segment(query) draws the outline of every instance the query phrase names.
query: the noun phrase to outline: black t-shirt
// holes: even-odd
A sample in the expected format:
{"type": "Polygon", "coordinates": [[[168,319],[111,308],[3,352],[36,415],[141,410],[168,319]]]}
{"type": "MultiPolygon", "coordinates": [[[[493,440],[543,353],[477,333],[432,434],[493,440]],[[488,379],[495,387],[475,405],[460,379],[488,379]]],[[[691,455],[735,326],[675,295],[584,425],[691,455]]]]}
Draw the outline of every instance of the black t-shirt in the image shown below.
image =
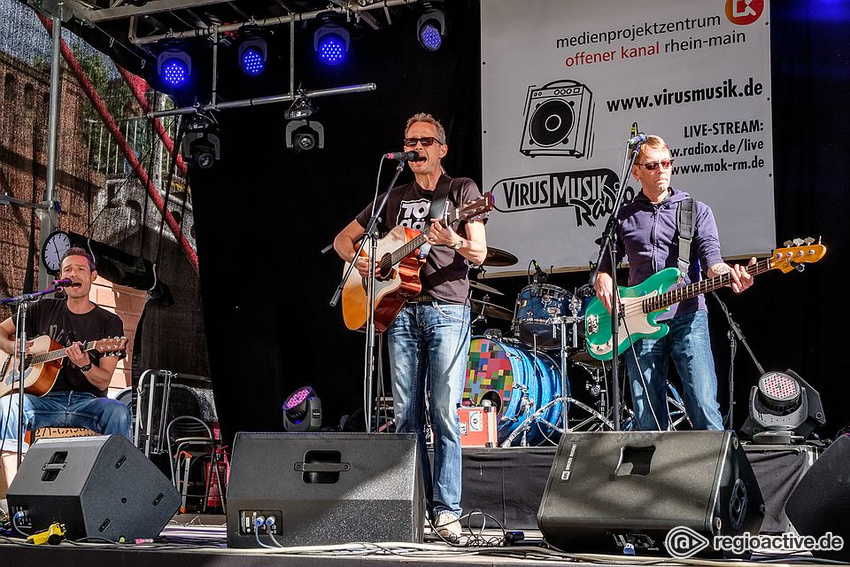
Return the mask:
{"type": "MultiPolygon", "coordinates": [[[[461,254],[447,246],[435,246],[430,249],[425,265],[420,269],[420,278],[423,293],[427,293],[436,299],[454,303],[466,303],[469,286],[468,276],[469,264],[461,254]]],[[[429,214],[432,198],[436,191],[423,190],[416,181],[392,188],[384,212],[381,217],[386,220],[379,224],[378,229],[382,235],[399,225],[419,231],[427,230],[430,226],[429,214]]],[[[450,182],[451,186],[446,199],[449,215],[462,205],[481,197],[481,191],[473,180],[466,178],[453,178],[443,175],[438,183],[450,182]]],[[[365,228],[372,214],[372,205],[368,205],[356,218],[357,222],[365,228]]],[[[466,221],[461,221],[452,227],[463,237],[466,221]]],[[[383,199],[382,195],[377,198],[377,204],[383,199]]],[[[486,222],[486,215],[482,220],[486,222]]]]}
{"type": "MultiPolygon", "coordinates": [[[[26,329],[29,340],[42,335],[47,335],[65,348],[78,341],[84,343],[112,337],[120,337],[124,335],[123,323],[118,316],[98,306],[86,314],[74,314],[67,308],[65,300],[51,299],[43,299],[28,308],[26,329]]],[[[63,391],[72,390],[89,392],[101,397],[107,396],[107,390],[100,390],[90,383],[82,372],[65,358],[52,391],[63,391]]],[[[88,352],[93,365],[98,365],[102,355],[95,350],[88,352]]]]}

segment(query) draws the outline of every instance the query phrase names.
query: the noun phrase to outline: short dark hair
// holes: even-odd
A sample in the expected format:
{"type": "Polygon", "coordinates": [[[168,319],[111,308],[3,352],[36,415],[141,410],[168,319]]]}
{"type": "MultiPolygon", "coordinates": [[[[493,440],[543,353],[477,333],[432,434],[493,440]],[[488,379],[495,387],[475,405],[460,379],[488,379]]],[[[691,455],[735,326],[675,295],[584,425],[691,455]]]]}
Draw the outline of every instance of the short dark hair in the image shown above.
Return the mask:
{"type": "Polygon", "coordinates": [[[65,259],[70,256],[81,256],[85,257],[87,261],[91,272],[96,271],[96,263],[94,259],[84,248],[80,247],[72,247],[64,254],[60,262],[60,266],[63,264],[65,259]]]}
{"type": "Polygon", "coordinates": [[[441,145],[446,145],[446,132],[440,121],[430,114],[422,112],[415,114],[408,119],[405,129],[405,135],[412,125],[418,122],[423,122],[433,124],[436,130],[438,141],[441,145]]]}

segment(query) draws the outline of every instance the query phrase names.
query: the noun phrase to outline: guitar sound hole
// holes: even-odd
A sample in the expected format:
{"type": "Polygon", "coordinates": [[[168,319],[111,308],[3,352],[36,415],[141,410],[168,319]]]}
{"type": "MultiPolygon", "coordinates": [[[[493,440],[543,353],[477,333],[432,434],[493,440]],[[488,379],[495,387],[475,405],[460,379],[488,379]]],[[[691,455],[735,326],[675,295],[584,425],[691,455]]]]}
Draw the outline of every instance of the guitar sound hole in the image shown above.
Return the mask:
{"type": "Polygon", "coordinates": [[[385,281],[390,279],[393,277],[394,271],[389,255],[385,255],[378,263],[376,267],[376,277],[378,280],[385,281]]]}

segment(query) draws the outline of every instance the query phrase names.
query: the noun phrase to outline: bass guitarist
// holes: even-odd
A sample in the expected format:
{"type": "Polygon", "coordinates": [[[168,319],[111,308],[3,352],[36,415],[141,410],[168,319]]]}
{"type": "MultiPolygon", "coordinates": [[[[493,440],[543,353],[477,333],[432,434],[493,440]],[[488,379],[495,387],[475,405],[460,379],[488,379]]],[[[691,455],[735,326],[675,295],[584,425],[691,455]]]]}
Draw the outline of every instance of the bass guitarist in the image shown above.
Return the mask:
{"type": "MultiPolygon", "coordinates": [[[[73,247],[65,254],[60,263],[61,277],[72,282],[66,288],[66,299],[43,299],[29,306],[26,321],[27,338],[32,339],[41,335],[47,335],[65,349],[65,360],[50,391],[41,397],[25,393],[23,405],[25,430],[52,426],[88,428],[102,434],[118,434],[130,438],[131,411],[124,403],[107,397],[107,390],[118,362],[118,356],[101,356],[96,352],[84,352],[81,346],[85,342],[124,335],[123,324],[118,316],[98,306],[89,300],[92,283],[97,276],[94,260],[84,249],[73,247]]],[[[19,400],[16,392],[0,398],[0,451],[7,486],[11,482],[17,471],[19,400]]],[[[11,355],[16,351],[16,322],[11,317],[0,323],[0,349],[11,355]]],[[[32,347],[32,340],[27,340],[28,348],[32,347]]]]}
{"type": "MultiPolygon", "coordinates": [[[[631,174],[641,185],[641,192],[620,210],[617,238],[618,263],[625,253],[630,265],[628,285],[633,287],[664,268],[678,267],[684,272],[683,285],[701,280],[703,268],[710,278],[729,273],[733,291],[738,294],[752,285],[752,277],[743,265],[731,266],[722,261],[720,242],[714,216],[709,206],[670,186],[673,160],[666,142],[658,136],[649,136],[638,152],[631,174]],[[688,226],[684,231],[693,233],[691,240],[680,238],[680,226],[688,226]],[[691,211],[683,215],[680,208],[691,211]]],[[[657,339],[643,338],[635,341],[624,353],[637,426],[641,430],[667,429],[669,422],[666,400],[668,363],[672,360],[682,381],[685,407],[694,429],[723,430],[717,395],[717,381],[710,341],[705,296],[699,295],[674,305],[656,319],[669,325],[669,334],[657,339]]],[[[602,260],[595,286],[597,296],[610,313],[613,289],[610,257],[606,255],[602,260]]]]}
{"type": "MultiPolygon", "coordinates": [[[[431,519],[440,536],[452,539],[460,536],[461,464],[461,446],[457,409],[461,402],[470,340],[470,308],[468,304],[469,263],[482,264],[486,256],[485,219],[462,222],[455,228],[438,223],[446,212],[451,213],[463,204],[481,197],[480,188],[469,178],[449,178],[440,165],[448,150],[445,131],[441,124],[429,114],[419,113],[408,119],[404,136],[404,150],[418,153],[418,159],[409,161],[416,180],[410,183],[392,188],[379,230],[385,232],[399,225],[426,233],[430,250],[420,271],[421,293],[407,301],[387,330],[396,431],[417,433],[419,439],[431,519]],[[427,396],[430,421],[434,434],[434,473],[432,477],[425,447],[425,413],[427,396]]],[[[369,274],[368,260],[363,257],[355,259],[355,243],[362,235],[372,213],[369,205],[334,240],[335,250],[344,261],[355,262],[356,272],[351,277],[367,278],[369,274]]]]}

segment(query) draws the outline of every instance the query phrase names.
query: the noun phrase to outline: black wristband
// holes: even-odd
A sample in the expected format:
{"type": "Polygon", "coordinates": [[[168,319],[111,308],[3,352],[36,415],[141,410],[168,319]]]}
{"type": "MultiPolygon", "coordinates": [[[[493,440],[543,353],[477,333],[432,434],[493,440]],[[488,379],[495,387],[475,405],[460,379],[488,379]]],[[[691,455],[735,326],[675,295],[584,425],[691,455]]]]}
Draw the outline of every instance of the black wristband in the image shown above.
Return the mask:
{"type": "Polygon", "coordinates": [[[90,362],[86,364],[87,365],[77,367],[83,372],[85,372],[91,369],[92,367],[92,363],[90,362]]]}

